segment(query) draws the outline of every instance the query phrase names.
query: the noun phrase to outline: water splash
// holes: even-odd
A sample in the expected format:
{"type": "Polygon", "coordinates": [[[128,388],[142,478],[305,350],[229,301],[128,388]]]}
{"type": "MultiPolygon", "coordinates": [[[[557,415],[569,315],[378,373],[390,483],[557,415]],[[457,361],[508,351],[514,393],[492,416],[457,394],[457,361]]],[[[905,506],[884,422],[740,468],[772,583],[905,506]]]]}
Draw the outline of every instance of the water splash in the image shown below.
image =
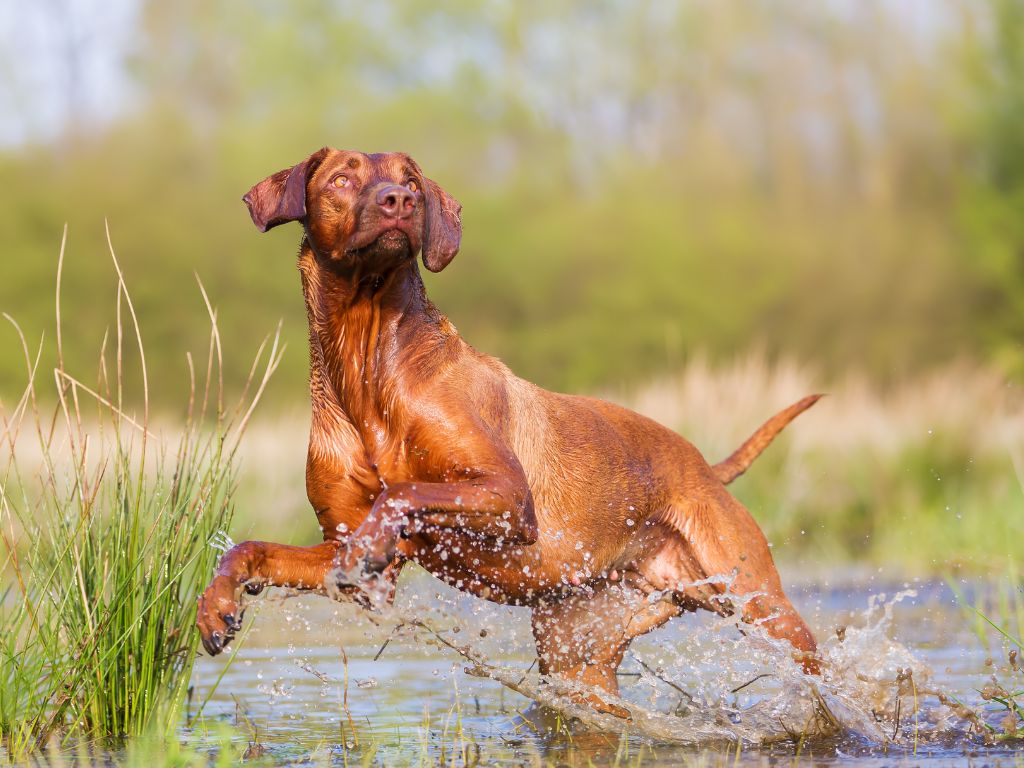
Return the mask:
{"type": "Polygon", "coordinates": [[[221,530],[216,532],[209,540],[209,546],[214,549],[222,552],[226,552],[235,546],[235,542],[231,538],[226,531],[221,530]]]}
{"type": "MultiPolygon", "coordinates": [[[[930,668],[904,645],[889,637],[895,605],[916,593],[908,589],[889,598],[883,594],[871,596],[857,626],[846,626],[819,646],[823,669],[821,677],[807,676],[793,659],[790,645],[770,637],[757,626],[739,625],[735,619],[709,616],[698,633],[682,642],[665,642],[664,637],[637,643],[623,667],[633,680],[618,698],[579,683],[539,673],[502,660],[522,638],[496,641],[486,627],[491,606],[478,600],[402,591],[393,606],[377,602],[367,620],[390,631],[389,637],[403,636],[453,651],[467,661],[466,673],[492,679],[558,714],[562,722],[684,745],[703,746],[723,742],[755,745],[841,735],[871,747],[902,743],[907,737],[906,728],[928,699],[942,707],[942,693],[932,685],[930,668]],[[596,711],[582,701],[592,696],[629,711],[630,720],[596,711]]],[[[914,721],[914,739],[936,733],[949,718],[931,716],[926,722],[914,721]]],[[[728,595],[735,605],[743,602],[743,597],[728,595]]]]}

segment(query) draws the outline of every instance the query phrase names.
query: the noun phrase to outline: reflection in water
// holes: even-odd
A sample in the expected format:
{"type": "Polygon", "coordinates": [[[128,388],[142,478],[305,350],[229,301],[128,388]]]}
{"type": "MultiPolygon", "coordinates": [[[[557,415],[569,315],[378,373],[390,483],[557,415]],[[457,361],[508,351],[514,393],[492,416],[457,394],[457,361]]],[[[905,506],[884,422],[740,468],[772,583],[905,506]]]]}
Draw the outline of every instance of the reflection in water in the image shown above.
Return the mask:
{"type": "MultiPolygon", "coordinates": [[[[577,704],[579,687],[536,673],[528,612],[481,601],[447,588],[420,572],[404,576],[396,606],[375,613],[322,599],[273,596],[258,601],[249,614],[256,624],[204,710],[204,717],[238,720],[280,758],[324,754],[389,764],[421,760],[472,764],[477,759],[508,765],[541,758],[587,764],[640,759],[641,765],[672,765],[696,755],[759,761],[778,754],[807,760],[854,756],[865,761],[895,755],[940,762],[962,755],[965,747],[981,748],[991,755],[1014,753],[1014,742],[987,747],[980,732],[986,723],[963,718],[984,709],[977,691],[992,673],[975,637],[967,632],[951,594],[940,585],[920,585],[885,596],[859,588],[833,592],[796,593],[798,608],[813,619],[826,663],[821,679],[807,677],[791,659],[791,648],[747,627],[742,635],[733,620],[707,615],[689,615],[635,642],[621,671],[622,701],[633,717],[628,722],[577,704]],[[958,700],[972,709],[957,712],[958,700]]],[[[196,669],[194,702],[202,702],[225,661],[203,657],[196,669]]],[[[989,724],[999,724],[994,709],[987,714],[989,724]]]]}

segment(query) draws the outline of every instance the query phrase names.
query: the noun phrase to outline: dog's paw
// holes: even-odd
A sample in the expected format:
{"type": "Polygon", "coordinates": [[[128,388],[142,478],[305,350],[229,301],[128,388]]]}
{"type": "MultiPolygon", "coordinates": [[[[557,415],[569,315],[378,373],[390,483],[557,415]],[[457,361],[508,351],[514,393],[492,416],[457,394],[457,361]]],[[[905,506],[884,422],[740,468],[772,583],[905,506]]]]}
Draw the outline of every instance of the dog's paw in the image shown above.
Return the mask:
{"type": "Polygon", "coordinates": [[[368,576],[361,567],[347,568],[341,565],[337,565],[326,574],[325,581],[325,587],[329,596],[336,599],[342,598],[359,589],[363,581],[368,576]]]}
{"type": "Polygon", "coordinates": [[[339,566],[329,572],[325,580],[325,587],[328,594],[332,599],[343,601],[353,601],[362,607],[372,609],[379,604],[379,592],[378,583],[380,579],[378,574],[368,573],[361,568],[350,570],[339,566]]]}
{"type": "Polygon", "coordinates": [[[212,656],[216,656],[224,650],[241,627],[244,611],[240,604],[240,595],[243,585],[234,583],[230,578],[217,575],[198,599],[196,622],[204,648],[212,656]]]}
{"type": "Polygon", "coordinates": [[[391,603],[394,599],[397,576],[400,569],[400,563],[392,563],[379,570],[366,568],[366,560],[357,560],[352,564],[344,557],[341,563],[327,573],[325,587],[328,595],[334,599],[345,601],[350,600],[365,608],[372,610],[391,603]]]}

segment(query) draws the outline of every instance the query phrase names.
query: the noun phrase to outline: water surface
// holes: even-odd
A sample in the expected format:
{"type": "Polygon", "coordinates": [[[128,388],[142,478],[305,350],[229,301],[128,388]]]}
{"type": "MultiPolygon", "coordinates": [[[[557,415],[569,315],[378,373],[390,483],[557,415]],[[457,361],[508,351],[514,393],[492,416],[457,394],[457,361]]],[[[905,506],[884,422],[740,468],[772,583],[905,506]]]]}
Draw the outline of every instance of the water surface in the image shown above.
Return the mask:
{"type": "Polygon", "coordinates": [[[792,599],[817,634],[827,663],[823,680],[805,678],[784,649],[764,638],[739,632],[733,620],[689,614],[635,642],[620,674],[623,698],[634,717],[629,723],[580,708],[557,681],[544,681],[536,672],[527,610],[494,605],[454,592],[421,572],[404,576],[395,610],[372,616],[362,609],[325,598],[272,595],[254,601],[245,619],[250,628],[232,664],[202,656],[195,669],[192,714],[209,697],[189,735],[199,739],[217,721],[229,721],[277,762],[400,765],[575,765],[788,764],[945,765],[963,760],[992,765],[1024,765],[1024,742],[993,738],[1004,730],[1005,710],[981,696],[993,676],[1013,691],[1024,688],[1024,674],[1013,670],[994,634],[987,648],[979,640],[952,591],[942,583],[851,584],[790,589],[792,599]],[[211,685],[223,673],[219,686],[210,694],[211,685]]]}

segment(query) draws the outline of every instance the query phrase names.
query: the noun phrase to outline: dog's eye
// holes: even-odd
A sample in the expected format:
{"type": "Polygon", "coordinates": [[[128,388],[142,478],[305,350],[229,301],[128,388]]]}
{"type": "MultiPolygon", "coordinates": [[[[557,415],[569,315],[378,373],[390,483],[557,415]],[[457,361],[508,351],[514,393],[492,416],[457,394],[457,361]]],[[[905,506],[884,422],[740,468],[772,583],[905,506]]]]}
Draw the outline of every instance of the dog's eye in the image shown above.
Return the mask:
{"type": "Polygon", "coordinates": [[[419,190],[419,185],[415,179],[409,179],[407,183],[407,188],[411,191],[415,193],[419,190]]]}
{"type": "Polygon", "coordinates": [[[349,180],[347,176],[341,174],[333,178],[332,183],[334,187],[341,188],[345,187],[349,184],[349,180]]]}

